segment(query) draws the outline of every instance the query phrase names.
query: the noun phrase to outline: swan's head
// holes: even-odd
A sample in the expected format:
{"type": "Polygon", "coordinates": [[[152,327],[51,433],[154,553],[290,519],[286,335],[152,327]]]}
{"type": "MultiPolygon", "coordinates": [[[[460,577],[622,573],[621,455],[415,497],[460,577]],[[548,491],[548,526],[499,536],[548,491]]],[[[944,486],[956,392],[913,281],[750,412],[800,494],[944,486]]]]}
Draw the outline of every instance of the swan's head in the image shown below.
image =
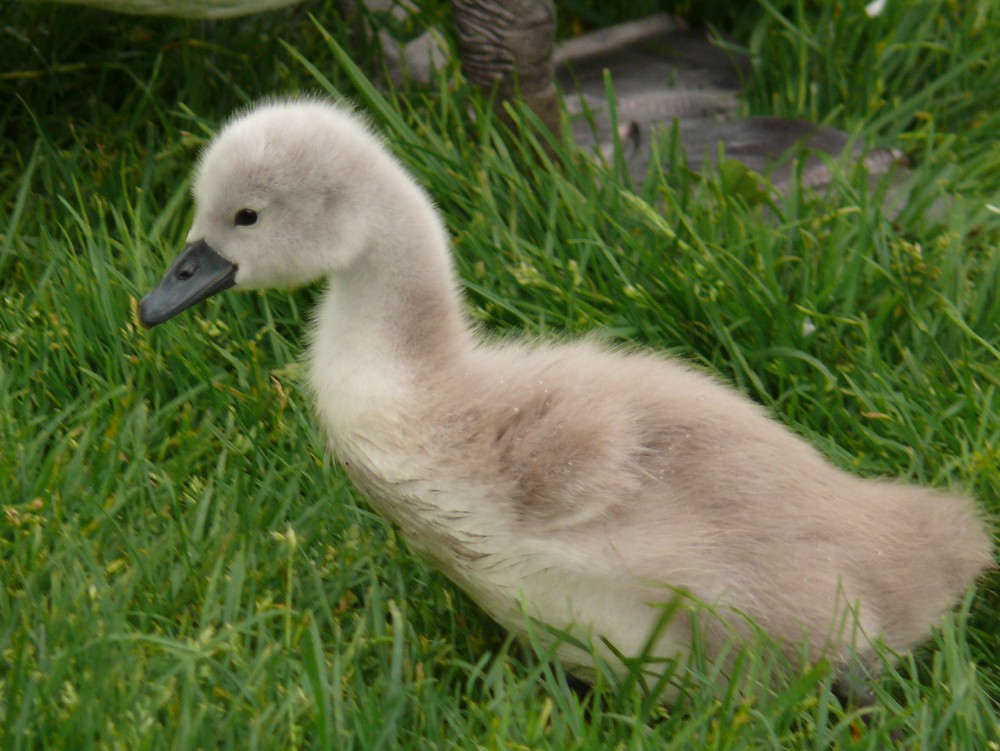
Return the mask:
{"type": "Polygon", "coordinates": [[[378,224],[387,173],[402,173],[359,117],[329,103],[307,100],[264,103],[231,120],[208,146],[198,165],[192,189],[197,209],[185,248],[158,286],[142,300],[139,319],[147,328],[159,324],[207,297],[228,288],[292,287],[313,281],[349,267],[366,248],[373,226],[378,224]]]}

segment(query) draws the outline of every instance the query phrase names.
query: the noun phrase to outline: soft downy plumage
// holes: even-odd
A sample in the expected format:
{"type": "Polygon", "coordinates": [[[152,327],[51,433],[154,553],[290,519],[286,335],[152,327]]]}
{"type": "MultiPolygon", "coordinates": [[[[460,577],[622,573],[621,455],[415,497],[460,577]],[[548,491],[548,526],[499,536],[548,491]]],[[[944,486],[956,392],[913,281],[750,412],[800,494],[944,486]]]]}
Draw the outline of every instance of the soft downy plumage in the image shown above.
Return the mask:
{"type": "MultiPolygon", "coordinates": [[[[472,329],[464,314],[444,228],[430,200],[359,117],[340,106],[311,99],[266,102],[234,118],[208,147],[198,168],[194,190],[197,209],[184,254],[141,306],[142,322],[151,327],[223,288],[289,287],[325,279],[328,286],[312,327],[309,361],[316,411],[330,448],[375,510],[400,527],[409,544],[507,628],[523,636],[532,618],[594,646],[611,664],[619,664],[605,641],[626,656],[639,654],[677,593],[712,607],[723,619],[700,620],[705,645],[715,654],[752,619],[794,658],[805,639],[811,654],[847,666],[870,661],[875,638],[898,652],[914,647],[992,561],[990,535],[970,500],[947,493],[846,474],[738,392],[675,360],[650,352],[608,348],[594,343],[489,342],[472,329]]],[[[691,643],[691,622],[681,613],[656,634],[649,656],[683,657],[691,643]]],[[[556,650],[569,669],[586,679],[592,675],[593,655],[565,641],[556,650]]]]}

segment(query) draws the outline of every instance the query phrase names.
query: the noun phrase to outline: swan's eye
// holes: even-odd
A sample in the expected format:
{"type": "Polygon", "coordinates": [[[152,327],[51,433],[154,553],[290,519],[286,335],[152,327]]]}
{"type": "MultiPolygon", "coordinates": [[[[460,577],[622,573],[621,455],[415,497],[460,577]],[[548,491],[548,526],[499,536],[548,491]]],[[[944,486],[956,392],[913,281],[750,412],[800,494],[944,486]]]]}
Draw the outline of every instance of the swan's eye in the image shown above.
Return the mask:
{"type": "Polygon", "coordinates": [[[237,226],[250,226],[256,223],[258,216],[256,212],[250,209],[241,209],[235,213],[234,224],[237,226]]]}

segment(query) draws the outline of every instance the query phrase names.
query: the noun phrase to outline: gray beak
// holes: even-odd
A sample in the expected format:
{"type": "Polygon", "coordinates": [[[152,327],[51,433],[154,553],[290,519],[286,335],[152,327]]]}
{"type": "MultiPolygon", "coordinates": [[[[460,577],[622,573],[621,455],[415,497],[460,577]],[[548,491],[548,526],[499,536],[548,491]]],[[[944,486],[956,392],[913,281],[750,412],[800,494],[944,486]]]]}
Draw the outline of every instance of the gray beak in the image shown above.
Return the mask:
{"type": "Polygon", "coordinates": [[[216,253],[203,239],[187,245],[160,282],[140,303],[139,318],[142,325],[149,328],[166,321],[195,304],[217,293],[234,286],[237,266],[216,253]]]}

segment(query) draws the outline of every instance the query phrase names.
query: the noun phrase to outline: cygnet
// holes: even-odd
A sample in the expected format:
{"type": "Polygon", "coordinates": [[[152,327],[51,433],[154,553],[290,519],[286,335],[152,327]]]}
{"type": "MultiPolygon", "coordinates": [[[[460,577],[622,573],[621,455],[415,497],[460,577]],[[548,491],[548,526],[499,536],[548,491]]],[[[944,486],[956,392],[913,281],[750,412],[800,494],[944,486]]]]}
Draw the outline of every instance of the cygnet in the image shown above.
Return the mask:
{"type": "Polygon", "coordinates": [[[208,146],[197,167],[193,191],[197,209],[185,248],[158,286],[141,302],[140,322],[151,328],[223,289],[286,288],[325,279],[326,290],[315,317],[308,353],[309,381],[329,448],[373,507],[401,530],[411,547],[448,577],[503,626],[522,636],[541,623],[567,669],[586,680],[593,677],[595,654],[623,672],[618,655],[648,657],[647,672],[663,671],[663,658],[685,658],[697,623],[699,643],[716,656],[755,623],[792,657],[826,658],[845,668],[874,661],[873,639],[901,652],[916,645],[993,561],[991,535],[971,500],[943,492],[851,475],[837,468],[753,402],[712,377],[659,353],[577,342],[491,341],[473,328],[465,315],[444,226],[431,201],[360,116],[340,105],[316,100],[267,101],[234,117],[208,146]],[[706,605],[715,616],[692,618],[697,604],[706,605]]]}

